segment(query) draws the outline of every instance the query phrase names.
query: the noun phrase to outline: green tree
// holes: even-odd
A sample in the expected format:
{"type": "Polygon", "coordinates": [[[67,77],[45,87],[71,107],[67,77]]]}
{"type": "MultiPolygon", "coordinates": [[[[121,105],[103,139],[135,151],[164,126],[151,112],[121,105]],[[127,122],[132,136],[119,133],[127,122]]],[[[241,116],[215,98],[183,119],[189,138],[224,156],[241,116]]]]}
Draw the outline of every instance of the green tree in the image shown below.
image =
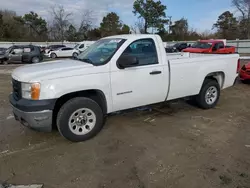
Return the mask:
{"type": "Polygon", "coordinates": [[[240,24],[239,22],[239,27],[240,33],[239,38],[249,39],[250,37],[250,0],[232,0],[232,5],[238,10],[241,15],[239,18],[240,24]]]}
{"type": "Polygon", "coordinates": [[[236,18],[234,16],[230,11],[225,11],[227,12],[222,13],[218,18],[217,22],[213,25],[213,28],[217,28],[218,36],[222,38],[229,39],[236,39],[238,35],[238,22],[236,18]]]}
{"type": "Polygon", "coordinates": [[[38,16],[38,14],[32,11],[30,13],[23,15],[25,16],[19,17],[15,17],[15,20],[19,21],[20,23],[29,27],[30,35],[32,35],[34,39],[39,39],[43,40],[47,38],[47,24],[46,20],[41,17],[38,16]]]}
{"type": "Polygon", "coordinates": [[[129,34],[130,32],[130,27],[128,25],[124,24],[121,29],[120,33],[123,34],[129,34]]]}
{"type": "Polygon", "coordinates": [[[3,38],[4,34],[4,27],[3,16],[4,15],[0,14],[0,39],[3,38]]]}
{"type": "Polygon", "coordinates": [[[182,19],[175,21],[175,23],[170,27],[171,33],[173,40],[185,40],[185,39],[188,34],[188,23],[187,19],[183,18],[182,19]]]}
{"type": "Polygon", "coordinates": [[[65,38],[69,41],[77,41],[78,39],[76,28],[71,24],[66,32],[67,38],[65,38]]]}
{"type": "Polygon", "coordinates": [[[89,30],[87,34],[87,39],[90,40],[97,40],[101,38],[102,36],[101,37],[101,33],[100,29],[96,28],[95,29],[89,30]]]}
{"type": "Polygon", "coordinates": [[[104,17],[103,18],[103,19],[100,25],[100,29],[102,36],[107,36],[119,34],[122,25],[119,17],[116,13],[112,12],[110,13],[109,13],[104,17]]]}
{"type": "Polygon", "coordinates": [[[161,30],[165,27],[163,26],[168,23],[168,19],[167,21],[166,16],[165,9],[166,11],[167,7],[161,3],[161,1],[147,0],[136,0],[133,5],[133,13],[139,17],[144,19],[144,33],[148,33],[147,32],[150,27],[155,28],[159,29],[157,30],[161,30]]]}
{"type": "Polygon", "coordinates": [[[27,27],[26,27],[22,24],[19,22],[15,20],[16,14],[16,12],[9,10],[0,10],[1,19],[0,34],[1,32],[0,36],[1,40],[16,41],[22,41],[27,40],[29,39],[29,35],[27,27]]]}

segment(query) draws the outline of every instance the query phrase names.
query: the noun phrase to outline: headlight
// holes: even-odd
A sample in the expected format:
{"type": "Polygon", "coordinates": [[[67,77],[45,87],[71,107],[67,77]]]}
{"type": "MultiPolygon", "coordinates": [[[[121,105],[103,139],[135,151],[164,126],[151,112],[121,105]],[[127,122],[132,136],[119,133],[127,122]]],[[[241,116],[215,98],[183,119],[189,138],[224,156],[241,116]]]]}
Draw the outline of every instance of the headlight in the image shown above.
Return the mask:
{"type": "Polygon", "coordinates": [[[21,83],[22,93],[22,97],[27,99],[38,100],[40,95],[40,83],[21,83]]]}

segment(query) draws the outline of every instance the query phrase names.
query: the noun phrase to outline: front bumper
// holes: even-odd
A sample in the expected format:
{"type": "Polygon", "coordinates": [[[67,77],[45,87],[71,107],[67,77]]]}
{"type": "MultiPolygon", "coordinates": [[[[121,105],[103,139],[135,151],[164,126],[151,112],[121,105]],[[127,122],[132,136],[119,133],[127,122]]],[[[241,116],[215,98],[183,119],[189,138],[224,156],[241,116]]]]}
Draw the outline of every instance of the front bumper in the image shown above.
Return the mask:
{"type": "Polygon", "coordinates": [[[46,100],[34,101],[25,99],[21,99],[18,101],[15,100],[12,94],[9,97],[9,101],[10,101],[15,119],[25,126],[38,131],[47,132],[51,132],[52,130],[52,126],[53,110],[55,102],[55,100],[46,100]]]}
{"type": "Polygon", "coordinates": [[[12,106],[13,108],[13,112],[15,119],[21,123],[23,125],[32,129],[43,132],[51,132],[52,130],[52,117],[53,113],[51,110],[47,110],[35,112],[25,112],[18,109],[12,106]]]}

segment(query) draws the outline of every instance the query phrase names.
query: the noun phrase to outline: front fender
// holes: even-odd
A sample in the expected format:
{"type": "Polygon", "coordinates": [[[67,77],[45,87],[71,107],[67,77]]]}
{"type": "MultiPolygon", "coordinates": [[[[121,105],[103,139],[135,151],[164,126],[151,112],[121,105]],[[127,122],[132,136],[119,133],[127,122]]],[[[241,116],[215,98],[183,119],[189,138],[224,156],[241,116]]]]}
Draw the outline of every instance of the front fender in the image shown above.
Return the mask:
{"type": "Polygon", "coordinates": [[[59,78],[51,80],[43,81],[41,84],[40,100],[47,99],[57,99],[67,94],[80,91],[91,90],[100,90],[104,94],[107,101],[107,104],[108,112],[112,110],[112,100],[111,95],[110,82],[109,73],[104,73],[100,74],[93,74],[77,76],[63,78],[59,78]]]}

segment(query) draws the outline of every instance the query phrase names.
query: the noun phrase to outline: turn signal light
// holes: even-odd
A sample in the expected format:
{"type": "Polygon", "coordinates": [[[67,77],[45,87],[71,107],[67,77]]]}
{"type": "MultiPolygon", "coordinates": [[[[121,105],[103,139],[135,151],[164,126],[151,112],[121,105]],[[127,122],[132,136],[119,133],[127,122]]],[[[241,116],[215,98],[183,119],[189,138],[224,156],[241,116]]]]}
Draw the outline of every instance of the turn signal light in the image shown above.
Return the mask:
{"type": "Polygon", "coordinates": [[[38,100],[40,96],[40,84],[38,83],[33,83],[31,86],[31,99],[36,100],[38,100]]]}

